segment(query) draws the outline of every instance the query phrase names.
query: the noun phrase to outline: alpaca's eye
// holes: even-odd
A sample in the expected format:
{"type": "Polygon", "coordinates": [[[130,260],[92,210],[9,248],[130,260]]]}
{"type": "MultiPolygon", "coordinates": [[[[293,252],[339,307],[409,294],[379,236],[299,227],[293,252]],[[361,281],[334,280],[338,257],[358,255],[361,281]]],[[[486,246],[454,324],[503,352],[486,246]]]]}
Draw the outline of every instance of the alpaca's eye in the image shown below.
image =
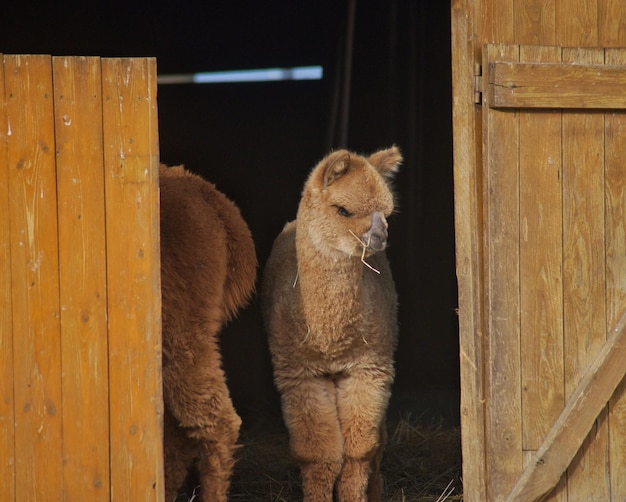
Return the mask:
{"type": "Polygon", "coordinates": [[[337,206],[337,208],[338,214],[344,217],[351,217],[352,215],[352,213],[347,210],[342,206],[337,206]]]}

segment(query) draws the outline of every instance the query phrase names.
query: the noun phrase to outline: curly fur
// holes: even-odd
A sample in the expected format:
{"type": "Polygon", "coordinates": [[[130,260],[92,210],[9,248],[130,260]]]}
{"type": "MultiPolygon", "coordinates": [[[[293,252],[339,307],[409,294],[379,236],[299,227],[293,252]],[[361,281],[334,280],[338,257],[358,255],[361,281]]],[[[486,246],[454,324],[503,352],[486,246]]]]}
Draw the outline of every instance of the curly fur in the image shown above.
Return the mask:
{"type": "Polygon", "coordinates": [[[232,404],[222,367],[218,336],[221,329],[251,297],[256,279],[257,259],[251,234],[237,207],[210,183],[178,166],[169,168],[160,165],[162,310],[163,328],[163,384],[165,407],[165,435],[164,440],[166,500],[173,501],[191,466],[195,463],[200,476],[202,501],[226,501],[233,464],[233,457],[241,422],[232,404]]]}
{"type": "Polygon", "coordinates": [[[384,252],[387,236],[387,218],[395,207],[390,182],[402,159],[396,147],[374,153],[367,158],[342,150],[331,153],[314,168],[305,184],[296,220],[287,224],[276,240],[265,268],[262,289],[263,311],[268,333],[276,384],[281,394],[283,415],[290,433],[290,448],[300,466],[305,501],[332,501],[334,492],[338,500],[353,502],[380,499],[382,488],[378,467],[384,443],[384,419],[394,376],[393,357],[397,336],[397,299],[389,265],[384,252]]]}

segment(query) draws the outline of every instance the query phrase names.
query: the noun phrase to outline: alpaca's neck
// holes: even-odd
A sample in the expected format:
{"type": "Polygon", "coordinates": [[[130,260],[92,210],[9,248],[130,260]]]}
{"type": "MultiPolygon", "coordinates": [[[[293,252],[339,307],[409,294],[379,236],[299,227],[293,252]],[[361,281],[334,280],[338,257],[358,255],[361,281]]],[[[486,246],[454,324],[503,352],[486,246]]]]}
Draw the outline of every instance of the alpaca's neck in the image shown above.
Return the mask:
{"type": "Polygon", "coordinates": [[[335,343],[346,337],[356,336],[355,327],[362,319],[362,290],[364,267],[358,258],[346,256],[329,257],[321,254],[307,237],[300,235],[296,237],[296,250],[298,261],[298,275],[297,282],[301,292],[302,304],[308,327],[311,331],[312,338],[319,339],[320,344],[335,343]]]}
{"type": "Polygon", "coordinates": [[[296,251],[298,263],[298,282],[325,292],[332,297],[329,301],[334,301],[336,296],[352,296],[361,288],[363,273],[363,265],[358,257],[350,256],[337,252],[337,255],[329,256],[321,253],[306,235],[297,234],[296,241],[296,251]]]}
{"type": "MultiPolygon", "coordinates": [[[[340,260],[336,261],[323,256],[317,255],[312,258],[305,255],[308,253],[298,253],[298,281],[302,287],[315,293],[315,303],[336,303],[347,304],[358,297],[362,283],[363,266],[359,260],[354,258],[340,260]]],[[[312,293],[309,297],[314,298],[312,293]]]]}

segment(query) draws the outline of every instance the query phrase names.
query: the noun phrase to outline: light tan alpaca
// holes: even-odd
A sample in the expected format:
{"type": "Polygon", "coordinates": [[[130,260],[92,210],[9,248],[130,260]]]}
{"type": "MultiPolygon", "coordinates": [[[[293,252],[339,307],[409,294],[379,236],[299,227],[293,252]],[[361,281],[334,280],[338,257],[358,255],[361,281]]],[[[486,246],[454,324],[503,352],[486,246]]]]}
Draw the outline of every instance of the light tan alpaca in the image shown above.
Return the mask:
{"type": "Polygon", "coordinates": [[[393,358],[397,336],[397,300],[389,265],[384,252],[387,239],[387,218],[395,207],[389,184],[402,159],[398,149],[394,147],[374,153],[368,159],[342,149],[331,153],[314,168],[305,184],[296,220],[287,224],[276,240],[266,266],[262,286],[263,308],[273,362],[275,382],[281,394],[283,415],[290,434],[290,448],[300,467],[305,501],[332,501],[334,490],[338,501],[353,502],[381,500],[382,488],[378,466],[384,445],[384,421],[394,375],[393,358]]]}

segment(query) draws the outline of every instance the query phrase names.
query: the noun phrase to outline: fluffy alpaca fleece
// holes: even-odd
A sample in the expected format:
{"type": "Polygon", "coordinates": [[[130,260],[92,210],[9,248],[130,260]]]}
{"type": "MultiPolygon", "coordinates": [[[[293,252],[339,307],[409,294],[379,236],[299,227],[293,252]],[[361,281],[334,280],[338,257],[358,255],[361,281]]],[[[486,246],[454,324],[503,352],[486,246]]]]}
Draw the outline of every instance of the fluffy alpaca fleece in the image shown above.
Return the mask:
{"type": "Polygon", "coordinates": [[[251,234],[237,207],[211,184],[181,167],[160,166],[163,351],[163,386],[165,406],[165,433],[164,440],[166,501],[172,502],[195,461],[200,477],[202,501],[226,501],[234,461],[233,457],[241,422],[232,404],[222,367],[218,338],[221,328],[249,299],[253,291],[256,277],[257,259],[251,234]]]}
{"type": "Polygon", "coordinates": [[[394,375],[393,358],[397,336],[397,298],[385,251],[387,240],[387,218],[395,208],[390,182],[402,159],[396,147],[374,153],[366,158],[344,150],[332,152],[314,168],[305,184],[296,220],[287,224],[276,240],[265,268],[262,287],[263,311],[268,332],[276,385],[281,395],[283,415],[290,434],[290,448],[300,467],[305,501],[332,501],[334,492],[338,501],[354,502],[380,500],[382,487],[378,466],[384,445],[384,421],[394,375]]]}

